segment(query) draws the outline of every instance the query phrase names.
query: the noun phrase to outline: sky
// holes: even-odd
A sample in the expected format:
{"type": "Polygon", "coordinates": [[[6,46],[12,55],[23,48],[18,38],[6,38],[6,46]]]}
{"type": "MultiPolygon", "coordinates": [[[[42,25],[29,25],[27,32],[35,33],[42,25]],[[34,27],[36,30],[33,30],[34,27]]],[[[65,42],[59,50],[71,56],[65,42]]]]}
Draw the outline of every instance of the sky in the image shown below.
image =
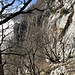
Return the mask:
{"type": "Polygon", "coordinates": [[[35,4],[37,0],[32,0],[32,1],[28,6],[28,7],[26,7],[25,11],[30,5],[31,6],[33,4],[35,4]]]}
{"type": "MultiPolygon", "coordinates": [[[[32,0],[31,4],[35,4],[37,0],[32,0]]],[[[29,0],[25,0],[27,1],[29,0]]],[[[12,0],[10,0],[10,1],[11,1],[12,0]]],[[[23,1],[24,0],[22,0],[22,1],[23,1]]]]}
{"type": "Polygon", "coordinates": [[[37,0],[32,0],[32,2],[27,6],[29,6],[36,3],[37,0]]]}
{"type": "Polygon", "coordinates": [[[37,0],[32,0],[32,4],[35,4],[37,0]]]}
{"type": "MultiPolygon", "coordinates": [[[[17,11],[23,6],[23,4],[19,4],[21,3],[17,0],[15,0],[15,2],[12,7],[11,5],[8,9],[12,9],[10,10],[5,10],[3,13],[3,14],[8,12],[12,12],[17,11]],[[14,9],[15,7],[16,9],[14,9]],[[19,5],[19,6],[18,7],[18,5],[19,5]],[[17,5],[17,8],[16,7],[17,5]]],[[[35,4],[37,0],[32,0],[30,4],[25,8],[25,10],[30,6],[33,4],[35,4]]],[[[10,3],[14,0],[6,0],[9,2],[7,3],[10,3]]],[[[0,11],[2,7],[1,3],[0,2],[0,11]]],[[[4,3],[6,6],[7,2],[4,2],[4,3]]],[[[24,0],[19,0],[23,2],[24,0]]],[[[0,0],[0,1],[1,1],[2,0],[0,0]]],[[[26,0],[27,1],[29,0],[26,0]]]]}

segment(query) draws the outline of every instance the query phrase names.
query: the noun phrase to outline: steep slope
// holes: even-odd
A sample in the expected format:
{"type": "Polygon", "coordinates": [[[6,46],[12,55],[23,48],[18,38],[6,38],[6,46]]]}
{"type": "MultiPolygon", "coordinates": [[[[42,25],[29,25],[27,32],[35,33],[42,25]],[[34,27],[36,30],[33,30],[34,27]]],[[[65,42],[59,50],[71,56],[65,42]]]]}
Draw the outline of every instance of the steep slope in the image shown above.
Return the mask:
{"type": "MultiPolygon", "coordinates": [[[[74,59],[75,57],[75,0],[37,0],[37,4],[29,8],[30,9],[34,7],[36,7],[42,10],[42,9],[45,11],[38,11],[36,10],[24,15],[22,15],[22,22],[24,22],[24,24],[20,24],[19,26],[27,25],[27,27],[26,31],[22,30],[22,32],[18,34],[21,35],[22,33],[23,40],[21,44],[22,47],[20,48],[15,48],[17,52],[18,51],[20,50],[21,53],[28,53],[28,55],[26,57],[22,58],[24,60],[21,60],[20,65],[16,65],[23,68],[22,69],[26,71],[26,68],[29,69],[30,73],[30,75],[62,75],[74,75],[75,73],[75,67],[74,69],[75,63],[74,59]]],[[[20,32],[20,30],[17,31],[20,32]]],[[[17,62],[15,61],[14,61],[15,63],[17,62]]]]}
{"type": "MultiPolygon", "coordinates": [[[[43,40],[46,42],[44,42],[47,47],[46,48],[47,50],[43,52],[48,52],[48,54],[46,54],[45,60],[47,57],[50,61],[50,63],[54,63],[52,62],[59,64],[57,63],[61,63],[61,66],[64,64],[60,62],[65,62],[65,64],[69,59],[70,61],[70,57],[73,57],[74,59],[75,53],[75,46],[74,48],[75,44],[74,46],[75,42],[74,44],[75,40],[74,42],[75,34],[75,20],[74,16],[75,18],[75,12],[74,14],[75,8],[75,0],[52,0],[54,1],[50,0],[46,1],[47,0],[42,1],[44,0],[38,0],[35,6],[37,7],[37,5],[39,9],[45,9],[44,12],[40,12],[34,11],[34,14],[30,15],[28,21],[29,22],[30,22],[32,23],[28,25],[30,26],[31,24],[32,28],[31,26],[32,30],[31,28],[32,31],[33,29],[34,28],[38,26],[40,29],[41,27],[42,33],[45,39],[43,40]],[[36,12],[38,13],[35,13],[36,12]],[[33,26],[34,25],[34,27],[33,26]]],[[[67,65],[68,64],[63,65],[66,67],[67,66],[69,69],[72,64],[70,64],[69,64],[70,66],[69,67],[67,65]]],[[[58,75],[56,74],[49,74],[52,75],[58,75]]],[[[66,75],[69,73],[64,74],[66,75]]],[[[73,62],[73,66],[74,64],[73,62]]],[[[59,65],[58,67],[60,67],[59,65]]]]}

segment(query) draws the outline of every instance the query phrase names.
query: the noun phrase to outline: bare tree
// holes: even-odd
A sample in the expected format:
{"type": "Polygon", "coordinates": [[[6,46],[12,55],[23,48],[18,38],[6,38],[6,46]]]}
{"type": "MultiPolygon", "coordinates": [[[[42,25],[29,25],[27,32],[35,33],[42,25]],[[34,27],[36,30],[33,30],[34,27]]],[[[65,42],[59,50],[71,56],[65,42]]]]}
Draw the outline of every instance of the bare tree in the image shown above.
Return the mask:
{"type": "MultiPolygon", "coordinates": [[[[5,48],[2,52],[1,48],[1,46],[2,46],[4,41],[6,37],[7,36],[10,34],[9,32],[7,35],[5,35],[4,34],[3,24],[7,22],[11,19],[17,16],[22,13],[23,14],[29,13],[30,12],[34,10],[40,11],[44,11],[45,10],[41,10],[37,8],[34,8],[29,10],[23,11],[26,9],[24,8],[28,8],[27,7],[31,2],[33,0],[27,0],[29,1],[23,0],[19,0],[15,1],[17,0],[12,0],[11,2],[8,0],[1,0],[0,3],[1,7],[0,12],[0,18],[1,16],[0,24],[2,27],[2,34],[0,35],[1,37],[0,50],[0,74],[3,75],[4,75],[4,72],[2,64],[2,54],[8,55],[11,54],[20,55],[22,54],[14,53],[3,53],[3,51],[5,51],[6,50],[5,48]],[[16,4],[16,2],[17,2],[17,3],[16,4]],[[10,13],[10,11],[11,11],[11,12],[10,13]]],[[[7,49],[13,47],[13,46],[9,47],[7,49]]],[[[7,27],[7,29],[8,29],[8,28],[7,27]]],[[[23,55],[24,55],[24,54],[23,53],[23,55]]]]}

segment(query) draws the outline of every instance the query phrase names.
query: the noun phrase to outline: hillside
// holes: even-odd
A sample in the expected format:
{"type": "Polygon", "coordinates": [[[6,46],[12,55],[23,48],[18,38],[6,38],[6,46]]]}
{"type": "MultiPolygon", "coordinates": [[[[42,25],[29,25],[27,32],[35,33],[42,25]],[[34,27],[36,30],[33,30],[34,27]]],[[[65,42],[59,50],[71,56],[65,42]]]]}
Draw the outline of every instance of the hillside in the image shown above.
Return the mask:
{"type": "MultiPolygon", "coordinates": [[[[24,53],[28,55],[21,57],[15,56],[17,57],[11,56],[7,57],[7,61],[10,62],[10,60],[11,60],[13,64],[17,64],[16,67],[11,66],[9,65],[5,65],[7,66],[11,69],[12,68],[11,72],[13,70],[14,70],[14,74],[12,75],[75,75],[75,41],[75,0],[38,0],[35,5],[34,5],[27,10],[29,10],[35,7],[44,11],[41,11],[35,10],[31,12],[24,15],[24,13],[21,18],[22,18],[21,24],[19,24],[18,32],[16,33],[15,29],[18,24],[15,24],[14,31],[14,35],[15,35],[14,39],[16,39],[15,43],[16,42],[20,43],[11,50],[11,51],[15,51],[24,54],[24,53]],[[18,67],[18,74],[15,73],[17,73],[16,71],[18,67]],[[8,59],[9,57],[9,61],[8,59]],[[10,58],[11,57],[13,58],[10,58]]],[[[7,74],[11,75],[12,74],[7,71],[7,74]]]]}

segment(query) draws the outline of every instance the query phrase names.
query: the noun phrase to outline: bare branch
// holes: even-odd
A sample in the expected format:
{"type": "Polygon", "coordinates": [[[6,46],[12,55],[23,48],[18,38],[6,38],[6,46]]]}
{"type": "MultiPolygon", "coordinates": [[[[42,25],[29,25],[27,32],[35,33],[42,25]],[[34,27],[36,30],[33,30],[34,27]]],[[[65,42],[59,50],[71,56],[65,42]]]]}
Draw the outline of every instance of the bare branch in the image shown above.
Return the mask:
{"type": "MultiPolygon", "coordinates": [[[[6,37],[7,36],[13,32],[12,30],[11,33],[10,31],[7,35],[3,35],[3,32],[2,33],[2,37],[1,41],[0,46],[2,45],[4,40],[6,37]]],[[[3,29],[1,30],[3,31],[3,29]]]]}
{"type": "Polygon", "coordinates": [[[8,7],[12,5],[15,1],[16,0],[13,0],[11,3],[3,7],[0,13],[1,13],[8,7]]]}
{"type": "Polygon", "coordinates": [[[0,54],[9,55],[16,55],[21,56],[25,56],[29,53],[25,54],[27,53],[22,53],[10,52],[11,53],[5,52],[4,52],[0,53],[0,54]]]}
{"type": "Polygon", "coordinates": [[[13,45],[12,46],[2,50],[1,52],[2,52],[14,47],[17,43],[13,45]]]}
{"type": "Polygon", "coordinates": [[[42,9],[42,10],[37,8],[33,8],[33,9],[28,10],[24,12],[23,10],[22,14],[29,13],[30,13],[35,10],[42,12],[43,12],[47,9],[42,9]]]}
{"type": "Polygon", "coordinates": [[[5,23],[16,16],[20,14],[28,5],[32,0],[28,0],[24,5],[19,11],[14,13],[13,15],[13,13],[1,21],[0,20],[0,25],[4,24],[5,23]]]}

